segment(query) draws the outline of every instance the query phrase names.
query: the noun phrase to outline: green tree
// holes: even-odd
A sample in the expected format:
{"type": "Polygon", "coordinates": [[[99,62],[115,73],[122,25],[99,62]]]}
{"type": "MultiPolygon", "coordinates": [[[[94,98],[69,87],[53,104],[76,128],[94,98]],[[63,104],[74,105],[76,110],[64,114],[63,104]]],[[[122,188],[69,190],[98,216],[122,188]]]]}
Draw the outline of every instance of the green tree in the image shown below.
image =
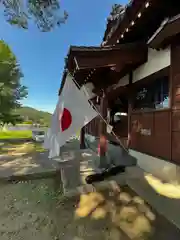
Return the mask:
{"type": "Polygon", "coordinates": [[[39,121],[40,125],[43,126],[45,125],[45,123],[44,119],[41,118],[39,121]]]}
{"type": "Polygon", "coordinates": [[[15,118],[19,123],[20,119],[19,117],[14,111],[14,110],[20,107],[20,100],[21,100],[27,96],[27,88],[21,84],[21,79],[23,76],[20,70],[20,67],[17,61],[15,56],[12,52],[8,45],[3,41],[1,39],[0,44],[0,119],[1,123],[5,123],[9,122],[15,123],[15,118]]]}
{"type": "Polygon", "coordinates": [[[68,15],[66,11],[65,10],[62,14],[61,11],[60,4],[59,0],[0,0],[0,2],[3,6],[4,10],[4,14],[6,19],[10,24],[15,25],[21,28],[28,29],[30,21],[36,22],[35,23],[40,30],[46,32],[51,30],[55,27],[65,23],[68,17],[68,15]]]}
{"type": "Polygon", "coordinates": [[[10,124],[9,123],[13,125],[16,125],[17,123],[21,123],[23,122],[23,118],[19,115],[11,113],[1,113],[0,116],[0,125],[2,126],[6,124],[10,124]]]}

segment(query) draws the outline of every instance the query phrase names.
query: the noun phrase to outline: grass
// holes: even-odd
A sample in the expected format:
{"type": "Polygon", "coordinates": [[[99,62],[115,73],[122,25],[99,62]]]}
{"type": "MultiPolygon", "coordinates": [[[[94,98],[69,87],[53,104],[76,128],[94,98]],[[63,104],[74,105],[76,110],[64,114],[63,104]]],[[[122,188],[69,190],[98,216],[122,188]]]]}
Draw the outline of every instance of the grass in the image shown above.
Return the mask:
{"type": "Polygon", "coordinates": [[[20,139],[27,138],[27,139],[32,137],[32,131],[28,130],[21,130],[19,131],[0,131],[0,139],[20,139]]]}
{"type": "Polygon", "coordinates": [[[33,142],[33,143],[23,143],[11,144],[13,143],[6,145],[8,144],[4,144],[6,143],[0,145],[0,154],[5,154],[13,156],[20,155],[30,154],[33,153],[38,152],[40,153],[45,151],[45,150],[42,145],[42,144],[33,142]]]}
{"type": "Polygon", "coordinates": [[[32,123],[19,123],[15,125],[18,126],[29,126],[30,125],[31,127],[32,123]]]}
{"type": "Polygon", "coordinates": [[[34,148],[35,152],[42,152],[46,151],[43,147],[41,143],[33,143],[34,148]]]}

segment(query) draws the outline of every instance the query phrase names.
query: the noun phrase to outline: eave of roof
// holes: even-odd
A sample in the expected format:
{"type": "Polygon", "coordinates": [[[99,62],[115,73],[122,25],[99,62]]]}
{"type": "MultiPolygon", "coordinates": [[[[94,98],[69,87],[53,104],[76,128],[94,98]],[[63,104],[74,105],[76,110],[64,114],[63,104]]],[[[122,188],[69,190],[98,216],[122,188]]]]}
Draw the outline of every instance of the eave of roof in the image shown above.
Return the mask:
{"type": "Polygon", "coordinates": [[[179,14],[180,8],[180,1],[174,1],[173,3],[169,0],[134,0],[127,10],[123,18],[120,22],[118,27],[113,33],[109,39],[104,39],[103,45],[123,43],[136,41],[143,40],[148,40],[156,30],[160,24],[164,19],[168,17],[172,17],[179,14]]]}
{"type": "Polygon", "coordinates": [[[175,36],[180,33],[180,14],[179,14],[174,17],[170,19],[166,19],[157,30],[149,40],[148,43],[149,46],[156,49],[160,48],[164,46],[164,43],[168,44],[171,38],[175,36]]]}
{"type": "MultiPolygon", "coordinates": [[[[107,46],[70,46],[70,48],[69,53],[74,52],[94,52],[92,51],[97,52],[107,51],[114,50],[118,50],[122,48],[122,45],[118,45],[114,46],[110,45],[105,45],[107,46]]],[[[135,44],[133,43],[131,44],[126,44],[128,45],[123,44],[124,49],[125,47],[129,48],[129,46],[135,44]]]]}
{"type": "Polygon", "coordinates": [[[90,68],[88,69],[96,68],[100,67],[100,68],[104,67],[113,66],[117,65],[120,62],[126,62],[128,58],[129,59],[132,59],[128,61],[133,61],[131,56],[134,56],[133,60],[137,59],[138,61],[139,49],[146,52],[146,48],[147,48],[146,44],[141,42],[135,42],[137,43],[120,44],[115,46],[97,47],[83,47],[71,46],[70,48],[70,52],[71,56],[68,57],[75,59],[73,60],[76,60],[76,65],[79,70],[81,69],[90,68]]]}
{"type": "Polygon", "coordinates": [[[72,75],[77,76],[78,74],[78,84],[83,84],[88,81],[91,81],[91,78],[97,70],[101,72],[102,71],[109,69],[114,66],[115,71],[119,73],[121,72],[124,74],[125,69],[129,66],[134,67],[144,63],[147,59],[147,46],[145,43],[137,42],[138,43],[121,44],[114,46],[99,47],[95,46],[88,47],[84,46],[71,46],[69,52],[65,71],[64,72],[59,93],[60,94],[64,84],[66,76],[68,70],[72,75]],[[83,74],[81,80],[81,73],[83,74]],[[88,73],[85,76],[84,73],[88,73]],[[138,50],[141,49],[141,51],[138,50]],[[73,66],[73,68],[70,67],[73,66]]]}
{"type": "MultiPolygon", "coordinates": [[[[138,18],[139,18],[138,16],[139,12],[142,12],[142,9],[147,8],[148,8],[150,4],[149,2],[153,0],[132,0],[126,5],[125,10],[124,16],[122,18],[115,30],[112,34],[111,38],[109,39],[105,39],[105,37],[104,36],[103,41],[105,41],[108,43],[106,44],[111,43],[111,39],[113,39],[117,32],[120,32],[120,35],[124,34],[124,32],[126,32],[127,27],[127,23],[128,23],[134,20],[136,16],[138,18]]],[[[107,36],[107,32],[105,30],[105,36],[107,36]]]]}

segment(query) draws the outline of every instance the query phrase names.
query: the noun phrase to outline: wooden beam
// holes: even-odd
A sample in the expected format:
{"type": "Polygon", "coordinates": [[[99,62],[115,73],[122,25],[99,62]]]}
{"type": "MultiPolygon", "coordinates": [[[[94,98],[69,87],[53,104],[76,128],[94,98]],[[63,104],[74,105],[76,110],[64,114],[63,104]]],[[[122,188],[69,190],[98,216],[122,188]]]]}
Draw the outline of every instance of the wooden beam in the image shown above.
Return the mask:
{"type": "MultiPolygon", "coordinates": [[[[107,117],[107,101],[106,96],[104,93],[102,97],[101,96],[100,105],[100,111],[101,115],[105,120],[107,117]]],[[[104,119],[100,118],[99,134],[100,135],[106,135],[106,123],[102,120],[104,119]]]]}
{"type": "MultiPolygon", "coordinates": [[[[106,153],[106,143],[105,143],[103,138],[106,137],[107,133],[107,127],[105,122],[104,122],[102,118],[100,118],[99,127],[99,134],[100,138],[99,147],[100,153],[99,151],[100,157],[100,168],[106,167],[107,166],[106,153]]],[[[104,91],[103,90],[103,95],[101,96],[100,109],[101,116],[105,119],[107,118],[107,99],[104,91]]]]}
{"type": "Polygon", "coordinates": [[[172,37],[177,36],[180,32],[180,14],[178,14],[178,15],[169,20],[164,21],[164,22],[157,30],[148,42],[149,46],[153,48],[158,49],[162,48],[170,43],[172,39],[172,37]]]}
{"type": "Polygon", "coordinates": [[[133,74],[134,73],[130,72],[129,77],[128,93],[128,140],[127,147],[129,147],[129,142],[130,144],[129,140],[130,140],[129,138],[131,134],[131,117],[133,106],[133,98],[132,100],[133,86],[132,82],[133,80],[133,74]]]}
{"type": "Polygon", "coordinates": [[[85,127],[83,127],[82,129],[81,127],[80,136],[80,147],[81,149],[85,149],[86,148],[85,143],[85,127]]]}
{"type": "Polygon", "coordinates": [[[106,68],[115,67],[121,69],[130,64],[135,65],[144,63],[147,59],[147,46],[144,44],[140,43],[136,43],[134,44],[124,45],[118,49],[111,50],[107,51],[98,52],[91,52],[91,54],[87,53],[86,55],[80,55],[76,57],[77,62],[79,69],[83,70],[84,69],[102,68],[102,67],[106,68]],[[141,51],[138,50],[141,49],[141,51]]]}

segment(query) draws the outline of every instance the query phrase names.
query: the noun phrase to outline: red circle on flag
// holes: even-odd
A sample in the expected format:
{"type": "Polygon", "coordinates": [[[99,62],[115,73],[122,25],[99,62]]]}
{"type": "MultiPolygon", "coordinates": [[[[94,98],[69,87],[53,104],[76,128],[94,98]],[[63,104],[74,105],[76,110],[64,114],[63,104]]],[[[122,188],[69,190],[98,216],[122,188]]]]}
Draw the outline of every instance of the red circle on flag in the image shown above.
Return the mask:
{"type": "Polygon", "coordinates": [[[70,126],[72,122],[72,117],[70,111],[68,109],[64,108],[63,111],[62,116],[60,120],[62,132],[68,129],[70,126]]]}

